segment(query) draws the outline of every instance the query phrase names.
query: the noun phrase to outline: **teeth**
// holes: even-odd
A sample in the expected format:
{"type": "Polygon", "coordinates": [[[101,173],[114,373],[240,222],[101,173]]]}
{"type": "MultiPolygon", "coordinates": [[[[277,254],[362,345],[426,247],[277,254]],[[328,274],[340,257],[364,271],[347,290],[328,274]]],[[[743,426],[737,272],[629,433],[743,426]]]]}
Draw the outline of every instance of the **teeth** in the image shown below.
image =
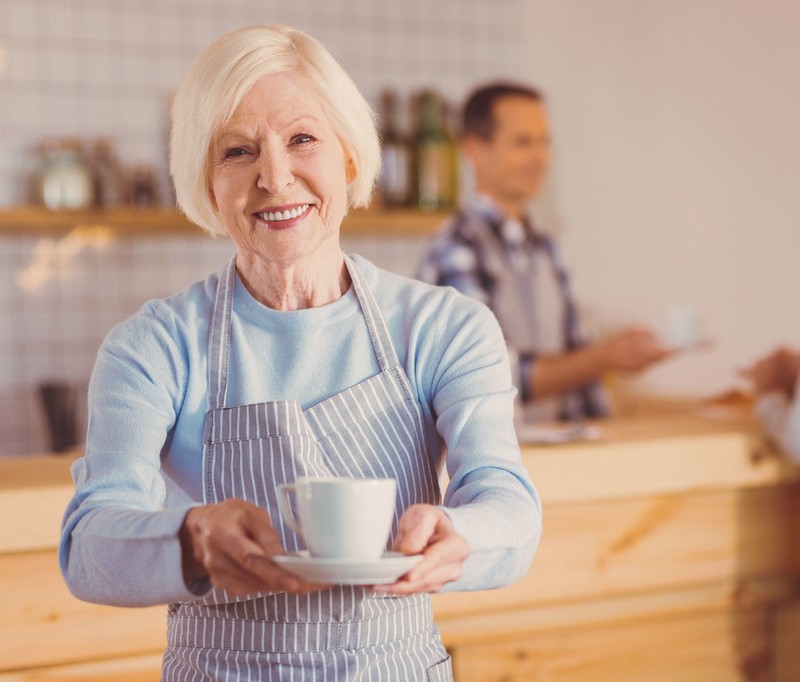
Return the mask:
{"type": "Polygon", "coordinates": [[[261,218],[270,222],[276,222],[283,221],[295,218],[304,213],[309,208],[309,204],[304,204],[289,210],[273,212],[271,211],[267,212],[263,212],[259,214],[261,218]]]}

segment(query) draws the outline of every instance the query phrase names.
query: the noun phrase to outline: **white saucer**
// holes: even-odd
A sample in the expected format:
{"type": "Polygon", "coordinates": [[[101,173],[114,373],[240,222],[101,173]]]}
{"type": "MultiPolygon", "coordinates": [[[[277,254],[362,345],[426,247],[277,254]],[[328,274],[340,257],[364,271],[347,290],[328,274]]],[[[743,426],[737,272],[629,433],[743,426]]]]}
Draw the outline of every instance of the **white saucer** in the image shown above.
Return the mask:
{"type": "Polygon", "coordinates": [[[674,353],[679,354],[689,352],[712,350],[715,346],[715,341],[710,338],[702,338],[686,344],[673,344],[665,343],[664,347],[674,353]]]}
{"type": "Polygon", "coordinates": [[[516,432],[519,440],[524,443],[533,444],[556,444],[580,441],[591,441],[600,439],[602,435],[600,430],[595,426],[585,424],[581,422],[570,424],[548,424],[526,423],[516,423],[516,432]]]}
{"type": "Polygon", "coordinates": [[[275,555],[271,559],[307,582],[356,585],[372,585],[393,583],[423,559],[423,555],[406,555],[396,552],[386,552],[381,559],[370,561],[357,561],[346,559],[320,558],[311,557],[306,550],[287,555],[275,555]]]}

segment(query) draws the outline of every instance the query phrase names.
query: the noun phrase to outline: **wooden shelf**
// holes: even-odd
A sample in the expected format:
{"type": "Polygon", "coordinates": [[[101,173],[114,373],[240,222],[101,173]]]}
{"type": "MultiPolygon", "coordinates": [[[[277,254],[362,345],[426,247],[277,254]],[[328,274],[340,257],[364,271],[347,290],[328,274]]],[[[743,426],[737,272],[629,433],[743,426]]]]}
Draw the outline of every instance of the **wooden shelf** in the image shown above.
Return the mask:
{"type": "MultiPolygon", "coordinates": [[[[66,210],[53,211],[40,207],[26,207],[0,208],[0,236],[60,236],[76,228],[106,228],[122,236],[149,235],[194,235],[200,237],[207,236],[205,232],[176,210],[167,208],[72,211],[66,210]]],[[[449,215],[444,212],[426,212],[410,209],[382,210],[371,209],[367,210],[354,210],[346,217],[342,227],[342,234],[347,237],[358,236],[391,236],[426,237],[431,235],[449,215]]]]}

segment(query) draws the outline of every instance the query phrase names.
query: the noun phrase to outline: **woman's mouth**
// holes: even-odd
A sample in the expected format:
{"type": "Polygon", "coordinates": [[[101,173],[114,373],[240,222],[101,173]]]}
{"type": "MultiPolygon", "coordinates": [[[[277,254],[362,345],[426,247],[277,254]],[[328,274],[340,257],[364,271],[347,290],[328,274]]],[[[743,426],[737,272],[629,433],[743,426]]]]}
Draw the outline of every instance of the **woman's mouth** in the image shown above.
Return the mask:
{"type": "Polygon", "coordinates": [[[311,207],[311,204],[303,204],[282,210],[264,211],[254,214],[260,220],[267,223],[271,229],[286,229],[295,225],[303,219],[311,207]]]}

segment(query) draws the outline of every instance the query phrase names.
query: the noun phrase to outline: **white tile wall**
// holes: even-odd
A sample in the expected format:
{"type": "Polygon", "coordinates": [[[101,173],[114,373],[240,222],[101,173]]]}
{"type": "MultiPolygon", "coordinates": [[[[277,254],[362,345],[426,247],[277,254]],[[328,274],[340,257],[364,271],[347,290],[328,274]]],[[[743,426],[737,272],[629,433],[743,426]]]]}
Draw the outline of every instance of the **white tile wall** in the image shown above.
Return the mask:
{"type": "MultiPolygon", "coordinates": [[[[167,99],[198,52],[220,34],[242,25],[276,21],[300,27],[321,40],[338,57],[370,101],[376,105],[382,88],[392,87],[407,101],[416,90],[432,86],[455,104],[477,83],[493,77],[517,78],[523,70],[518,56],[524,39],[520,30],[521,0],[291,0],[0,0],[0,65],[0,208],[26,202],[28,181],[36,166],[36,144],[48,136],[113,137],[122,164],[148,163],[157,169],[163,199],[169,200],[166,160],[167,99]]],[[[218,267],[232,251],[230,242],[182,236],[123,239],[97,249],[84,243],[67,260],[57,260],[65,244],[33,238],[0,238],[0,455],[46,450],[48,438],[35,386],[43,380],[66,381],[77,387],[82,405],[97,347],[111,327],[138,309],[146,299],[170,294],[218,267]],[[19,278],[38,258],[50,262],[52,276],[33,289],[24,289],[19,278]]],[[[344,249],[359,253],[392,270],[413,276],[426,244],[417,238],[344,239],[344,249]]],[[[408,110],[399,118],[408,125],[408,110]]]]}
{"type": "Polygon", "coordinates": [[[236,0],[0,0],[0,42],[7,56],[0,77],[2,141],[0,145],[0,206],[25,202],[29,196],[27,179],[36,168],[35,145],[45,136],[113,137],[119,146],[121,159],[125,164],[148,163],[156,167],[163,187],[168,187],[164,146],[167,123],[167,101],[195,56],[213,39],[233,28],[247,24],[277,21],[301,27],[325,43],[347,68],[369,100],[376,105],[381,89],[391,86],[407,97],[423,87],[434,87],[456,102],[477,82],[496,76],[515,77],[521,72],[520,5],[524,0],[406,0],[397,3],[380,0],[236,0]]]}

